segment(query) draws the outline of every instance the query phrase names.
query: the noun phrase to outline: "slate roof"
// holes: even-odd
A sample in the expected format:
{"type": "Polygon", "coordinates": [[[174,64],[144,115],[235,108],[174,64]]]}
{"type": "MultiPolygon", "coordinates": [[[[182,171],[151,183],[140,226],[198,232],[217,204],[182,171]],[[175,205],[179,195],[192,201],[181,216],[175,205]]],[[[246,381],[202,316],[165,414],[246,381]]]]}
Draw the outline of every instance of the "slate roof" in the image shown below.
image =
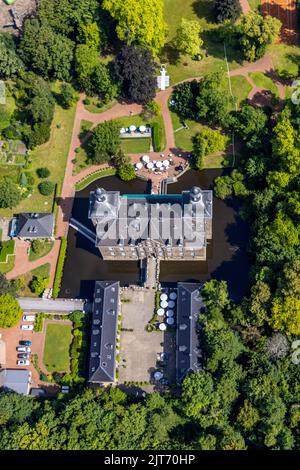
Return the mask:
{"type": "Polygon", "coordinates": [[[53,236],[54,224],[54,217],[53,213],[22,213],[18,215],[17,221],[17,225],[16,236],[23,238],[49,238],[53,236]]]}
{"type": "Polygon", "coordinates": [[[29,392],[29,382],[30,374],[29,370],[23,369],[4,369],[0,371],[0,387],[2,387],[8,391],[14,391],[20,394],[27,395],[29,392]]]}
{"type": "Polygon", "coordinates": [[[92,313],[92,319],[90,343],[90,351],[88,377],[88,381],[92,383],[115,382],[116,362],[116,346],[119,304],[119,282],[111,281],[97,281],[95,285],[94,299],[92,313]]]}
{"type": "Polygon", "coordinates": [[[177,321],[176,344],[176,377],[177,383],[182,383],[181,382],[188,372],[200,370],[199,361],[199,355],[200,351],[198,334],[197,330],[198,324],[198,316],[204,306],[201,294],[201,284],[197,283],[188,283],[180,282],[178,284],[177,299],[177,321]]]}

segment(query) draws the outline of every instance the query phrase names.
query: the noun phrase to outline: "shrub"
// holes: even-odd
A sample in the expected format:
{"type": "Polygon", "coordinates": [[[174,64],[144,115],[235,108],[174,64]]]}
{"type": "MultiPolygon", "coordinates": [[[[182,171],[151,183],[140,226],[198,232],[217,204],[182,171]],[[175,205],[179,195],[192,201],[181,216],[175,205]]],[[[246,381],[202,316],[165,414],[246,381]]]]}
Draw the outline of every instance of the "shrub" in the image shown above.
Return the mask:
{"type": "Polygon", "coordinates": [[[47,178],[49,177],[51,172],[50,171],[47,167],[40,167],[42,168],[38,168],[37,171],[36,171],[39,178],[47,178]]]}
{"type": "Polygon", "coordinates": [[[44,240],[38,239],[31,241],[31,250],[36,254],[40,254],[43,250],[44,244],[44,240]]]}
{"type": "Polygon", "coordinates": [[[67,240],[64,238],[62,238],[58,261],[57,264],[56,272],[55,277],[53,288],[53,293],[52,295],[54,299],[58,297],[60,289],[63,272],[64,263],[66,254],[67,246],[67,240]]]}
{"type": "Polygon", "coordinates": [[[39,313],[35,316],[34,331],[37,332],[41,332],[43,327],[43,321],[45,317],[45,314],[43,313],[39,313]]]}
{"type": "Polygon", "coordinates": [[[151,127],[152,127],[153,145],[155,153],[156,152],[160,152],[162,149],[162,127],[160,123],[156,122],[154,122],[151,127]]]}
{"type": "Polygon", "coordinates": [[[30,283],[30,288],[32,292],[38,295],[42,294],[42,293],[47,287],[49,283],[49,277],[45,278],[41,276],[35,276],[30,283]]]}
{"type": "Polygon", "coordinates": [[[38,186],[38,188],[41,194],[45,196],[49,196],[50,195],[54,192],[55,186],[53,182],[46,180],[48,181],[41,182],[38,186]]]}
{"type": "Polygon", "coordinates": [[[118,167],[118,174],[121,180],[126,181],[130,181],[136,178],[134,168],[132,164],[125,164],[118,167]]]}

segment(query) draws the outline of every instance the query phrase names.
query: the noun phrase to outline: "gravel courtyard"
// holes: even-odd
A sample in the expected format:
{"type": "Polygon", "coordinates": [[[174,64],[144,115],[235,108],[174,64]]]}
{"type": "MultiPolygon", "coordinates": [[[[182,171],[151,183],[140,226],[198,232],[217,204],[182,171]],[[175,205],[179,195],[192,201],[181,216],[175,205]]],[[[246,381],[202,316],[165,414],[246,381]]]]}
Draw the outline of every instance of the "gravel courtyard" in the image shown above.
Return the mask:
{"type": "Polygon", "coordinates": [[[129,302],[122,302],[121,313],[122,311],[122,325],[120,354],[119,383],[123,383],[127,381],[144,382],[149,382],[154,369],[156,368],[157,354],[163,352],[163,343],[164,335],[162,331],[149,333],[145,331],[145,327],[148,321],[152,318],[155,304],[155,290],[133,290],[129,289],[122,293],[122,299],[129,299],[129,302]],[[124,331],[124,329],[129,330],[134,331],[124,331]]]}

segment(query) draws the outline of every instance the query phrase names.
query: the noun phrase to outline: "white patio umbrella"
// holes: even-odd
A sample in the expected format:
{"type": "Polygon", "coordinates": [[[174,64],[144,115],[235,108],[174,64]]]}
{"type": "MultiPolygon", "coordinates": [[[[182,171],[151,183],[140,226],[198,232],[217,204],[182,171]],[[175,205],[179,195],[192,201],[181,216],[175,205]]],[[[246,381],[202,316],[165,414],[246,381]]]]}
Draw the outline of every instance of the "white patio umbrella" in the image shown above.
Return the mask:
{"type": "Polygon", "coordinates": [[[174,309],[175,304],[176,303],[172,300],[171,299],[168,303],[168,307],[172,309],[173,307],[174,309]]]}
{"type": "Polygon", "coordinates": [[[166,314],[168,318],[169,317],[173,317],[174,315],[174,311],[172,310],[167,310],[166,314]]]}
{"type": "Polygon", "coordinates": [[[159,328],[161,331],[165,331],[166,329],[167,328],[165,323],[161,323],[159,326],[159,328]]]}
{"type": "Polygon", "coordinates": [[[122,134],[126,133],[126,129],[125,128],[121,128],[120,130],[120,134],[122,134]]]}
{"type": "Polygon", "coordinates": [[[173,300],[177,299],[177,294],[175,292],[171,292],[169,297],[170,297],[171,300],[173,300]]]}
{"type": "Polygon", "coordinates": [[[151,158],[147,155],[143,155],[145,156],[142,156],[142,161],[146,163],[148,163],[150,159],[151,158]]]}
{"type": "Polygon", "coordinates": [[[130,132],[132,132],[136,131],[136,126],[132,125],[129,127],[130,132]]]}
{"type": "Polygon", "coordinates": [[[157,161],[156,163],[156,167],[159,168],[161,168],[163,165],[161,161],[157,161]]]}
{"type": "Polygon", "coordinates": [[[143,125],[139,127],[140,132],[144,133],[146,130],[146,126],[143,125]]]}
{"type": "Polygon", "coordinates": [[[149,169],[153,169],[154,165],[152,162],[148,162],[150,163],[147,163],[147,168],[149,169]]]}
{"type": "Polygon", "coordinates": [[[159,308],[157,311],[157,315],[160,316],[164,316],[165,310],[163,308],[159,308]]]}
{"type": "Polygon", "coordinates": [[[167,324],[169,325],[173,325],[175,321],[174,318],[170,317],[168,318],[167,319],[167,324]]]}
{"type": "Polygon", "coordinates": [[[168,167],[170,165],[169,160],[164,160],[163,162],[163,166],[168,167]]]}
{"type": "Polygon", "coordinates": [[[167,294],[163,293],[160,295],[160,299],[163,301],[166,301],[168,298],[167,294]]]}
{"type": "Polygon", "coordinates": [[[139,163],[136,163],[136,168],[138,169],[142,169],[143,168],[143,164],[141,162],[137,162],[139,163]]]}
{"type": "Polygon", "coordinates": [[[156,380],[160,380],[163,376],[163,375],[160,371],[156,371],[154,374],[154,379],[156,380]]]}
{"type": "Polygon", "coordinates": [[[161,300],[160,306],[163,308],[167,308],[168,306],[168,302],[164,300],[162,302],[161,300]]]}

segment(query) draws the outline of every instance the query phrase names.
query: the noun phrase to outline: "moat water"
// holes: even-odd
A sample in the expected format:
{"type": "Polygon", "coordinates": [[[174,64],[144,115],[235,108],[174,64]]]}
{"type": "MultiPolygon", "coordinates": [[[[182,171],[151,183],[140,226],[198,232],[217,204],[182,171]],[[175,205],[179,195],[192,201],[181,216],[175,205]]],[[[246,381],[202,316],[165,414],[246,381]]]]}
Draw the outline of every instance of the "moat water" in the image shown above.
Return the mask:
{"type": "MultiPolygon", "coordinates": [[[[230,294],[233,299],[238,300],[245,294],[246,290],[249,271],[249,261],[247,255],[247,247],[249,240],[249,227],[241,218],[239,214],[240,205],[237,200],[224,201],[214,198],[213,215],[213,239],[209,241],[206,261],[161,262],[160,282],[170,284],[179,281],[203,281],[213,278],[220,280],[225,279],[228,283],[230,294]]],[[[90,298],[92,294],[95,280],[119,280],[122,286],[139,282],[139,267],[137,262],[127,261],[105,261],[101,259],[99,250],[94,247],[92,243],[70,227],[68,238],[68,246],[62,285],[60,296],[70,298],[90,298]]],[[[74,202],[72,214],[74,218],[83,223],[88,227],[93,228],[91,223],[88,219],[89,193],[99,186],[107,190],[118,190],[123,194],[139,194],[148,192],[148,183],[139,179],[127,183],[123,182],[114,176],[110,176],[94,182],[83,190],[77,193],[74,202]]],[[[176,194],[189,189],[193,186],[200,186],[203,190],[212,188],[214,179],[223,174],[224,170],[213,170],[204,170],[200,172],[191,170],[184,174],[177,182],[168,186],[168,194],[176,194]]]]}

